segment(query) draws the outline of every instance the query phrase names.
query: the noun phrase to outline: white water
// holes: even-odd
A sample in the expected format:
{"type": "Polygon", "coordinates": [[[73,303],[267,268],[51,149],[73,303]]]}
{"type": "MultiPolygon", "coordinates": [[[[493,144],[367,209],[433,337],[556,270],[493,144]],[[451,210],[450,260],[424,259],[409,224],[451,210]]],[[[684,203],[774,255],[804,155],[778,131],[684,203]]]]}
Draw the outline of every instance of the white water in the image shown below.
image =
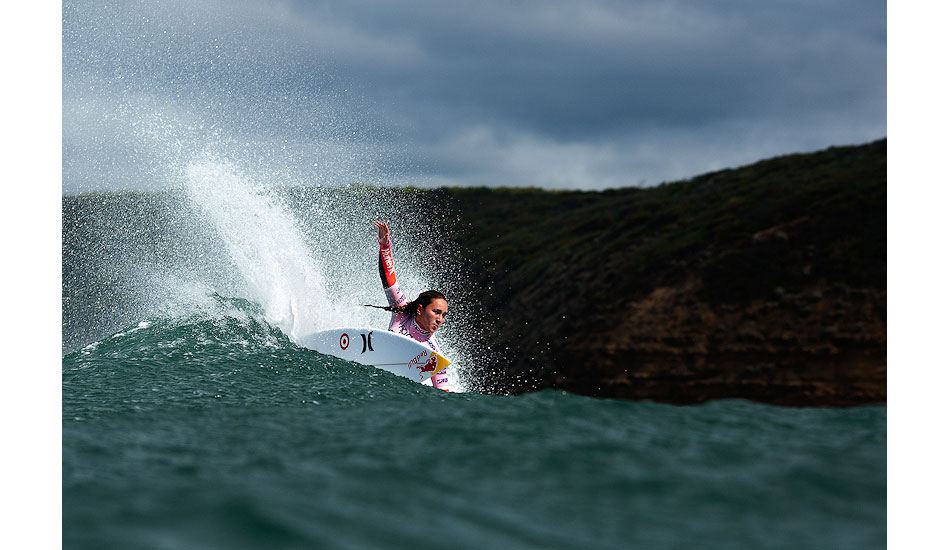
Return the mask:
{"type": "Polygon", "coordinates": [[[257,188],[228,165],[218,161],[207,160],[188,164],[186,191],[202,212],[213,224],[231,259],[248,286],[250,298],[264,307],[266,318],[294,340],[306,334],[329,327],[328,323],[339,316],[331,299],[319,264],[309,251],[292,216],[261,189],[257,188]]]}

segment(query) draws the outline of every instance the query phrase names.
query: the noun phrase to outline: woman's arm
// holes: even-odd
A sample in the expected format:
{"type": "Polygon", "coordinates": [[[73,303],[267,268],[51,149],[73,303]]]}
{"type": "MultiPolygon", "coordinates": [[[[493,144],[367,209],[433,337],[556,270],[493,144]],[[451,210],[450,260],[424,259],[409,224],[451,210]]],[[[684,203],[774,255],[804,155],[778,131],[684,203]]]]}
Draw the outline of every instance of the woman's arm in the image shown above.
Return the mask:
{"type": "Polygon", "coordinates": [[[398,306],[408,302],[401,291],[397,282],[394,265],[394,260],[391,249],[390,232],[388,225],[384,222],[376,222],[375,224],[378,230],[379,254],[379,258],[378,265],[381,282],[390,305],[398,306]]]}
{"type": "Polygon", "coordinates": [[[376,222],[375,224],[378,230],[379,254],[379,258],[378,267],[382,285],[385,290],[395,285],[397,281],[394,266],[394,261],[391,250],[390,233],[388,226],[385,222],[376,222]]]}

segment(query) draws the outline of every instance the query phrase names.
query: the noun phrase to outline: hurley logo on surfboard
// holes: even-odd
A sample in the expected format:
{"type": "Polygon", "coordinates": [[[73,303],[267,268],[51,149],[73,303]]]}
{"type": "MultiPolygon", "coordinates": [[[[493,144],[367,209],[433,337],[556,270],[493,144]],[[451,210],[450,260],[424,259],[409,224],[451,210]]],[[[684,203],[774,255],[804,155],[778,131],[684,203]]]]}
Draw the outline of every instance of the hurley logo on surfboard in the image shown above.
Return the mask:
{"type": "MultiPolygon", "coordinates": [[[[372,344],[372,337],[373,331],[371,331],[367,334],[363,333],[360,334],[363,346],[362,349],[361,354],[366,352],[367,350],[374,351],[372,344]]],[[[350,339],[348,333],[343,333],[340,337],[340,348],[345,351],[349,347],[350,339]]]]}
{"type": "Polygon", "coordinates": [[[367,334],[369,335],[360,333],[363,341],[363,348],[361,354],[366,352],[367,348],[371,351],[375,351],[372,346],[372,337],[373,331],[371,331],[367,334]]]}

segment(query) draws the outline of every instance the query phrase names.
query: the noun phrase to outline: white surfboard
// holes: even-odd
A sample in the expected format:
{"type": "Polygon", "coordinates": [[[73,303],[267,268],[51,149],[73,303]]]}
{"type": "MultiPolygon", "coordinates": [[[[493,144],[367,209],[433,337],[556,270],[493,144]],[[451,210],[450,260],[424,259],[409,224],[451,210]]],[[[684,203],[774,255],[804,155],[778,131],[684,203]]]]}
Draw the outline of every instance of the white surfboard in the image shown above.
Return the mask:
{"type": "Polygon", "coordinates": [[[382,329],[356,328],[338,328],[310,334],[299,339],[297,345],[346,360],[376,367],[418,382],[426,382],[435,374],[450,364],[449,360],[426,345],[406,336],[382,329]]]}

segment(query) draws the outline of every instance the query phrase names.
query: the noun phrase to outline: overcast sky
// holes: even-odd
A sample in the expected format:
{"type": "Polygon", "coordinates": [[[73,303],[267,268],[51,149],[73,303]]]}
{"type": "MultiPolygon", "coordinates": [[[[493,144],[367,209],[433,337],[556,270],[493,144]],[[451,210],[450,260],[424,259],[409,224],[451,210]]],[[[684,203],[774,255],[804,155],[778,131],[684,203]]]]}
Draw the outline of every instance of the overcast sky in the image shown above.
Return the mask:
{"type": "Polygon", "coordinates": [[[64,1],[63,6],[63,191],[69,193],[101,189],[166,186],[190,159],[204,151],[262,167],[291,183],[527,186],[587,189],[657,184],[782,154],[867,142],[886,136],[886,2],[882,0],[794,0],[494,1],[474,3],[431,1],[274,2],[261,0],[143,1],[64,1]]]}

